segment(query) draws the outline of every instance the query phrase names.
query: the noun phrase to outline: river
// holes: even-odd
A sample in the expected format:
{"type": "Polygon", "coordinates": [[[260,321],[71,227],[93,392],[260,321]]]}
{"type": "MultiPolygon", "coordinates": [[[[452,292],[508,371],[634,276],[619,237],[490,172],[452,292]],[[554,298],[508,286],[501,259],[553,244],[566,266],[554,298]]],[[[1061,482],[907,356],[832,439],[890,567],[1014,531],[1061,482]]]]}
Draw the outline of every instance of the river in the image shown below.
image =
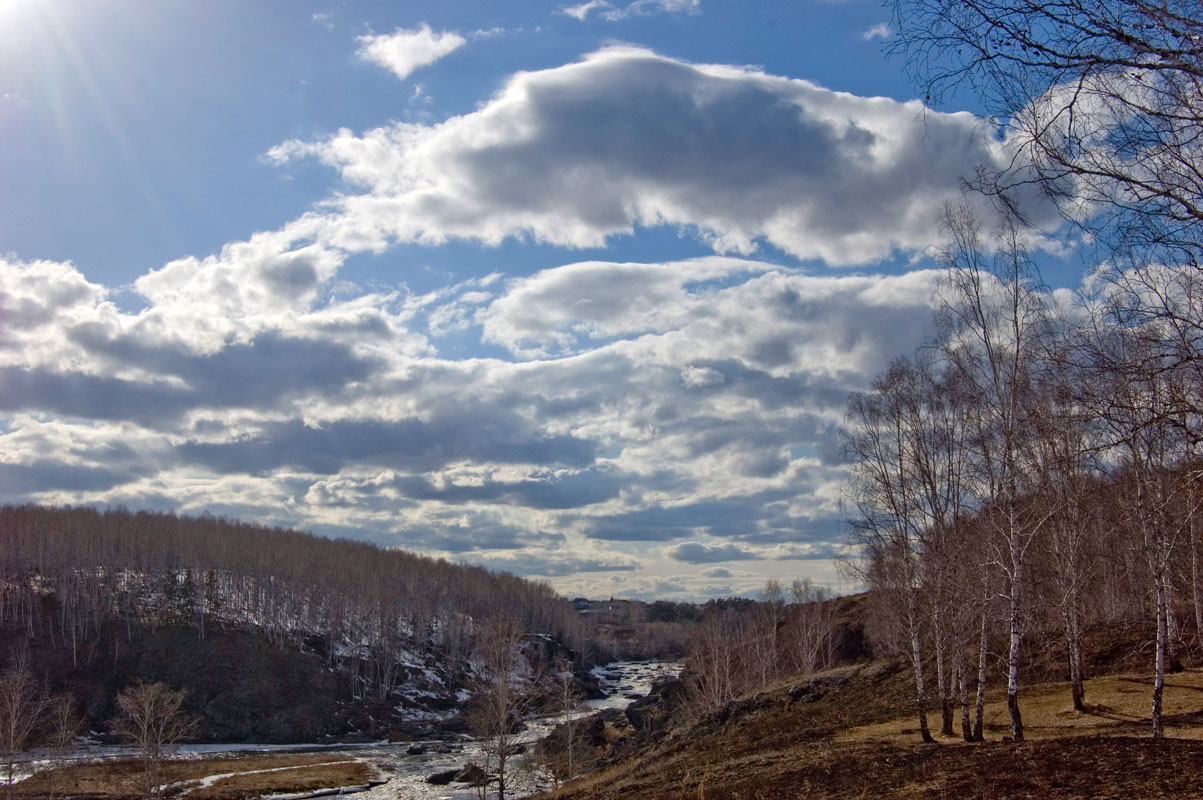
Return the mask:
{"type": "MultiPolygon", "coordinates": [[[[425,742],[380,743],[357,745],[278,745],[210,744],[180,745],[176,752],[181,756],[200,756],[217,753],[319,751],[347,755],[376,764],[387,782],[354,795],[359,800],[466,800],[479,797],[476,789],[466,784],[432,785],[425,781],[431,775],[462,767],[470,762],[484,764],[480,743],[468,736],[454,741],[436,740],[425,742]],[[425,752],[416,755],[408,752],[418,748],[425,752]]],[[[654,680],[677,674],[681,668],[678,663],[650,661],[611,662],[593,670],[607,697],[584,703],[575,716],[584,716],[606,708],[624,708],[636,699],[647,695],[654,680]]],[[[530,720],[521,740],[531,745],[545,736],[564,719],[562,713],[530,720]]],[[[79,748],[69,757],[90,759],[132,755],[134,751],[129,747],[94,746],[79,748]]],[[[26,754],[26,766],[40,762],[46,756],[35,751],[26,754]]],[[[530,791],[536,791],[546,786],[530,785],[530,791]]],[[[515,791],[512,796],[521,796],[522,792],[515,791]]]]}
{"type": "MultiPolygon", "coordinates": [[[[412,744],[371,746],[347,752],[376,764],[389,779],[386,783],[356,795],[359,800],[465,800],[479,797],[477,789],[464,784],[432,785],[425,781],[429,775],[461,767],[469,762],[484,763],[480,747],[476,741],[466,738],[459,743],[431,742],[427,754],[416,756],[407,755],[406,751],[412,744]]],[[[592,670],[608,696],[588,702],[578,715],[583,716],[607,708],[624,708],[636,699],[647,695],[654,680],[679,673],[680,664],[652,661],[614,662],[592,670]]],[[[546,736],[564,718],[557,714],[550,718],[530,720],[522,739],[530,744],[546,736]]],[[[535,791],[547,786],[527,787],[535,791]]]]}

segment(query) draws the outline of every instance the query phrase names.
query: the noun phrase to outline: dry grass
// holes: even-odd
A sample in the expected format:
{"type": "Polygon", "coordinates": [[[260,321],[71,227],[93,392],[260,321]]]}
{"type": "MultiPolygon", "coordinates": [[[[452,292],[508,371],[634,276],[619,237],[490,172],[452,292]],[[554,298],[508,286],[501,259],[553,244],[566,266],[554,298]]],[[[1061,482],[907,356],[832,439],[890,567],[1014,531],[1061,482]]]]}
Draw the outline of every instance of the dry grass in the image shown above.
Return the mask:
{"type": "MultiPolygon", "coordinates": [[[[912,716],[898,717],[911,698],[907,671],[899,666],[875,664],[841,670],[847,680],[814,702],[791,701],[787,684],[739,702],[734,710],[698,721],[697,725],[544,797],[565,800],[863,800],[889,797],[893,800],[1012,800],[1130,800],[1203,798],[1203,671],[1188,671],[1169,676],[1164,700],[1168,740],[1154,741],[1149,734],[1150,680],[1144,676],[1120,675],[1094,679],[1086,687],[1091,714],[1072,713],[1068,684],[1050,684],[1025,688],[1020,698],[1029,740],[1020,744],[1002,742],[1009,725],[1004,695],[992,696],[987,706],[990,742],[969,745],[953,740],[934,745],[921,745],[912,716]]],[[[938,728],[938,712],[930,720],[938,728]]]]}
{"type": "MultiPolygon", "coordinates": [[[[219,757],[200,759],[170,759],[161,764],[161,783],[172,787],[168,795],[184,794],[196,800],[234,800],[270,792],[293,792],[364,784],[376,779],[377,771],[373,765],[345,756],[317,753],[219,757]],[[228,773],[209,786],[202,786],[203,779],[228,773]]],[[[140,797],[142,793],[142,762],[136,759],[112,759],[99,762],[76,764],[41,772],[13,787],[13,798],[42,798],[56,796],[123,799],[140,797]]]]}
{"type": "MultiPolygon", "coordinates": [[[[1087,713],[1073,711],[1069,683],[1046,684],[1021,688],[1020,703],[1026,738],[1035,740],[1085,735],[1141,735],[1151,732],[1152,677],[1145,675],[1111,675],[1091,679],[1085,682],[1087,713]]],[[[1167,737],[1203,740],[1203,670],[1191,669],[1167,676],[1163,697],[1163,720],[1167,737]]],[[[836,740],[854,742],[867,741],[911,743],[918,737],[917,719],[912,714],[895,720],[851,728],[837,733],[836,740]]],[[[988,737],[1000,738],[1011,733],[1005,694],[996,692],[988,698],[985,709],[985,726],[988,737]]],[[[939,741],[939,709],[928,718],[939,741]]]]}
{"type": "Polygon", "coordinates": [[[238,800],[273,792],[298,792],[366,784],[375,779],[378,774],[372,765],[359,761],[342,761],[336,764],[328,764],[277,768],[270,772],[244,773],[219,780],[208,786],[191,792],[186,796],[191,800],[238,800]]]}

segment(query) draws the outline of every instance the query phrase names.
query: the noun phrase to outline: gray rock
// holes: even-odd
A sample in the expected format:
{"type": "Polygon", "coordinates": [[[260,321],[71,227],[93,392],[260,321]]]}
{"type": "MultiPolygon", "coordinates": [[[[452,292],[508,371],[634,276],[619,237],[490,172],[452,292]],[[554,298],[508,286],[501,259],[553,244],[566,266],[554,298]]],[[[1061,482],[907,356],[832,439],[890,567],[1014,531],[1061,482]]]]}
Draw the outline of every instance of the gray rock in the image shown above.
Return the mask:
{"type": "Polygon", "coordinates": [[[446,785],[455,780],[460,771],[458,768],[436,773],[427,777],[426,782],[433,785],[446,785]]]}
{"type": "Polygon", "coordinates": [[[465,783],[475,786],[484,786],[488,779],[488,775],[484,769],[474,763],[469,762],[455,775],[454,780],[459,783],[465,783]]]}

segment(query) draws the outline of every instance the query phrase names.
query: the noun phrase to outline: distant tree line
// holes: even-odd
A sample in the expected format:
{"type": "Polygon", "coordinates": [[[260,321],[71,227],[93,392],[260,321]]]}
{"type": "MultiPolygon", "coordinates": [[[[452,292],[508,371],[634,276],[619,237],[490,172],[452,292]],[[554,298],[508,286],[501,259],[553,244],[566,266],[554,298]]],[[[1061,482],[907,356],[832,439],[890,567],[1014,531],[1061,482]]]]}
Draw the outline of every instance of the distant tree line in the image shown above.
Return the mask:
{"type": "Polygon", "coordinates": [[[833,665],[837,655],[839,624],[836,607],[830,592],[806,579],[798,579],[786,590],[778,580],[768,580],[759,600],[738,597],[714,599],[696,607],[697,620],[689,629],[688,654],[683,675],[692,702],[698,714],[718,710],[731,700],[769,685],[789,675],[816,672],[833,665]]]}
{"type": "Polygon", "coordinates": [[[699,622],[702,617],[702,609],[697,605],[692,603],[659,600],[652,602],[648,607],[645,615],[647,622],[663,622],[667,623],[682,622],[699,622]]]}

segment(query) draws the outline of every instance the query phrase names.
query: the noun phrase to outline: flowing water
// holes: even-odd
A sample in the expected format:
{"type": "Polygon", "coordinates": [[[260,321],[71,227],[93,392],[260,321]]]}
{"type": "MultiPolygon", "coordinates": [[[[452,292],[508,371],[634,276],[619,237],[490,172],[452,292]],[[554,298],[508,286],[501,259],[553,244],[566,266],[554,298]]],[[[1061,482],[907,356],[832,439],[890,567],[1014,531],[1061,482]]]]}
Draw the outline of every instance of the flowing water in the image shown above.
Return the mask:
{"type": "MultiPolygon", "coordinates": [[[[379,746],[352,751],[355,756],[376,763],[389,779],[386,783],[355,796],[364,800],[463,800],[479,797],[478,790],[466,784],[432,785],[425,782],[429,775],[460,767],[470,762],[482,764],[484,760],[479,743],[469,738],[457,743],[430,743],[431,748],[425,756],[411,756],[406,754],[407,745],[379,746]],[[448,750],[443,752],[432,749],[441,747],[448,750]]],[[[680,664],[652,661],[636,662],[613,662],[593,670],[607,696],[601,699],[589,701],[577,716],[583,716],[606,708],[623,708],[649,692],[653,682],[659,678],[676,675],[680,669],[680,664]]],[[[564,718],[558,714],[548,718],[528,721],[528,728],[523,735],[523,741],[531,744],[547,735],[564,718]]],[[[543,785],[524,785],[525,791],[515,791],[513,797],[547,787],[543,785]]]]}
{"type": "MultiPolygon", "coordinates": [[[[176,752],[183,757],[231,753],[317,751],[350,756],[376,764],[386,782],[355,795],[358,800],[466,800],[479,797],[478,790],[466,784],[431,785],[425,781],[430,775],[460,768],[469,763],[484,764],[480,742],[466,736],[458,740],[347,745],[275,745],[213,744],[181,745],[176,752]],[[420,754],[409,751],[422,749],[420,754]]],[[[573,716],[583,716],[608,708],[625,708],[636,699],[647,695],[655,679],[677,675],[680,664],[654,661],[616,662],[592,669],[607,697],[586,702],[573,716]]],[[[530,747],[565,719],[561,713],[529,721],[521,739],[530,747]]],[[[132,748],[112,746],[81,747],[70,757],[91,759],[134,755],[132,748]]],[[[518,774],[519,782],[510,795],[516,797],[547,787],[534,776],[518,774]]],[[[27,775],[29,766],[38,766],[39,754],[34,751],[21,772],[27,775]]],[[[515,765],[525,759],[519,756],[514,759],[515,765]]]]}

